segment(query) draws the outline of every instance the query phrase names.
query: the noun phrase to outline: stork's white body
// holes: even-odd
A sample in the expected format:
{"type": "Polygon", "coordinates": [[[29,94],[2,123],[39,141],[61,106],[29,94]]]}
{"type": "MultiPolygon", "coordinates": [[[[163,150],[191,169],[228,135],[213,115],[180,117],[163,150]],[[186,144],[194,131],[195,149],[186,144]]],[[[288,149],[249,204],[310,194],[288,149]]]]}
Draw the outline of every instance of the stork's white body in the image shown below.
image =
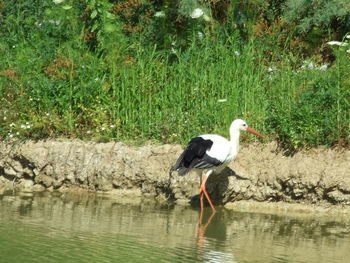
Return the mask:
{"type": "Polygon", "coordinates": [[[209,156],[218,160],[222,162],[223,164],[221,165],[228,165],[231,161],[235,159],[238,153],[239,149],[239,141],[230,141],[223,137],[219,135],[211,134],[207,134],[199,136],[206,140],[211,140],[213,143],[212,148],[206,151],[206,152],[209,156]]]}

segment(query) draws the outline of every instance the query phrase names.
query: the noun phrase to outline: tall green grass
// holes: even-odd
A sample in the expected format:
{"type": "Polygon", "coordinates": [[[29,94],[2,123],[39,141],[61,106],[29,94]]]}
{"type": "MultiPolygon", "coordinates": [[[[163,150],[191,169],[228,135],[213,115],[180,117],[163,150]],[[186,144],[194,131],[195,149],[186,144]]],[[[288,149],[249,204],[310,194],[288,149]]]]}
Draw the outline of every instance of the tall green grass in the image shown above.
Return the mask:
{"type": "MultiPolygon", "coordinates": [[[[290,55],[281,56],[276,64],[270,65],[258,45],[251,41],[242,46],[233,37],[226,42],[203,39],[200,44],[195,44],[186,50],[158,51],[153,47],[132,46],[128,47],[118,34],[113,38],[104,37],[103,45],[94,51],[79,35],[83,27],[73,23],[69,30],[74,29],[76,34],[66,33],[64,28],[50,24],[50,33],[41,27],[39,31],[34,26],[35,19],[29,22],[20,14],[12,19],[18,24],[27,21],[29,30],[24,27],[17,27],[17,34],[13,35],[6,25],[1,26],[0,50],[2,59],[0,63],[0,135],[2,139],[15,137],[41,139],[51,137],[65,137],[102,140],[147,141],[174,143],[184,143],[193,136],[204,133],[217,133],[227,136],[230,123],[234,118],[243,118],[253,127],[290,149],[323,145],[332,146],[338,144],[349,145],[350,101],[349,55],[343,50],[336,51],[337,63],[325,71],[314,69],[301,69],[290,55]]],[[[250,136],[244,135],[245,140],[255,140],[250,136]]],[[[70,18],[60,23],[69,23],[70,18]]]]}

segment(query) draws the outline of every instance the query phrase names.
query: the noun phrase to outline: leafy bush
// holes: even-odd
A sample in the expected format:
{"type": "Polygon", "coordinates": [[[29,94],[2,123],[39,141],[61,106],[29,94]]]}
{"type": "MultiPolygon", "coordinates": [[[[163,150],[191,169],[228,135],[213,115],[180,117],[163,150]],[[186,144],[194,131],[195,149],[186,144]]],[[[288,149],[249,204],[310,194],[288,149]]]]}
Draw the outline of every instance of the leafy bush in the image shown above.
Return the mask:
{"type": "Polygon", "coordinates": [[[349,30],[350,24],[350,2],[339,0],[322,0],[324,1],[316,0],[287,0],[283,7],[283,17],[287,23],[291,23],[295,24],[298,31],[298,33],[308,33],[317,28],[323,31],[323,34],[327,34],[329,30],[334,31],[331,33],[337,33],[338,37],[342,37],[349,30]]]}
{"type": "MultiPolygon", "coordinates": [[[[228,126],[233,118],[246,118],[249,124],[264,133],[274,132],[278,140],[289,149],[322,145],[349,145],[350,139],[350,93],[350,63],[348,47],[345,42],[334,46],[326,45],[324,41],[318,43],[319,47],[326,48],[335,59],[333,64],[321,65],[313,63],[316,57],[308,58],[308,66],[301,68],[307,50],[306,37],[310,32],[297,38],[294,34],[297,21],[284,19],[284,12],[292,12],[287,1],[196,1],[139,1],[135,0],[39,1],[36,6],[29,1],[19,1],[1,0],[0,5],[0,111],[0,138],[20,137],[25,138],[43,138],[60,136],[114,140],[153,140],[165,142],[185,142],[191,137],[203,132],[213,132],[226,135],[228,126]]],[[[244,134],[243,139],[253,139],[244,134]]]]}
{"type": "Polygon", "coordinates": [[[335,80],[331,81],[324,79],[319,79],[309,84],[302,90],[295,94],[291,102],[285,102],[279,101],[278,105],[271,105],[271,115],[269,122],[272,129],[278,134],[278,138],[282,143],[284,147],[293,149],[308,146],[326,145],[331,146],[338,141],[339,137],[337,114],[337,101],[338,97],[337,90],[337,84],[335,80]],[[288,107],[280,107],[284,102],[288,107]]]}
{"type": "Polygon", "coordinates": [[[312,147],[320,145],[333,146],[337,144],[344,146],[349,145],[350,141],[350,89],[349,72],[347,69],[350,65],[350,61],[346,51],[337,49],[335,52],[337,55],[337,64],[326,72],[317,69],[309,70],[303,74],[297,78],[297,82],[291,84],[296,88],[292,90],[287,90],[289,96],[278,97],[274,96],[269,107],[270,114],[267,120],[268,125],[275,133],[282,146],[287,149],[294,150],[304,147],[312,147]]]}
{"type": "Polygon", "coordinates": [[[305,0],[249,0],[247,1],[234,1],[224,6],[226,12],[219,12],[214,9],[214,13],[225,14],[219,19],[223,24],[226,32],[231,32],[232,28],[237,28],[245,39],[255,38],[260,44],[264,50],[268,61],[277,61],[280,56],[288,55],[292,54],[302,61],[306,57],[313,57],[320,62],[333,62],[334,58],[329,49],[321,44],[329,40],[340,40],[346,33],[350,32],[350,2],[339,0],[315,0],[311,1],[305,0]]]}

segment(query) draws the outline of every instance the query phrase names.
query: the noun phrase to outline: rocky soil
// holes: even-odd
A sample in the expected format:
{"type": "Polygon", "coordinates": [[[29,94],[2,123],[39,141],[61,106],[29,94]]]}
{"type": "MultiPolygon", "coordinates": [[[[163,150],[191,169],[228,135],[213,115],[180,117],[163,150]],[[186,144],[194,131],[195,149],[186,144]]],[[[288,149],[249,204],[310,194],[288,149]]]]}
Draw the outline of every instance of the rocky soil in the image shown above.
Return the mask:
{"type": "MultiPolygon", "coordinates": [[[[98,143],[75,141],[50,141],[4,143],[0,143],[0,188],[4,189],[13,188],[24,190],[56,190],[60,191],[85,189],[96,192],[103,192],[131,197],[140,196],[146,196],[159,199],[170,199],[186,203],[191,200],[194,204],[198,200],[199,180],[198,175],[194,173],[181,177],[174,173],[169,176],[169,169],[183,149],[178,145],[161,145],[129,146],[120,142],[98,143]]],[[[281,201],[292,203],[325,204],[330,205],[350,205],[350,150],[325,150],[319,149],[306,152],[300,152],[291,157],[286,156],[278,150],[275,143],[254,145],[242,145],[240,153],[235,161],[219,175],[213,176],[208,180],[207,187],[208,191],[217,204],[228,204],[234,202],[247,200],[276,202],[281,201]]]]}

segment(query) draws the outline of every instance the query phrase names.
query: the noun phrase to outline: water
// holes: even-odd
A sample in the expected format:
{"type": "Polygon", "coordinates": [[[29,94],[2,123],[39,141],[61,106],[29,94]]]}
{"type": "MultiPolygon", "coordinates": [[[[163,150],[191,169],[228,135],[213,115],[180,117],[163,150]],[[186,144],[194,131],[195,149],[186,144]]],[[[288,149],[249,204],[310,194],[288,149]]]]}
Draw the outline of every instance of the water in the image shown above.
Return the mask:
{"type": "Polygon", "coordinates": [[[142,262],[308,262],[350,262],[350,219],[348,218],[286,216],[252,213],[241,213],[220,209],[214,216],[207,208],[202,219],[202,224],[198,224],[199,218],[199,210],[190,207],[176,206],[169,204],[159,204],[149,201],[135,199],[124,203],[122,198],[109,198],[101,196],[83,194],[67,195],[44,193],[22,193],[17,194],[7,193],[0,195],[0,263],[27,262],[142,262]]]}

